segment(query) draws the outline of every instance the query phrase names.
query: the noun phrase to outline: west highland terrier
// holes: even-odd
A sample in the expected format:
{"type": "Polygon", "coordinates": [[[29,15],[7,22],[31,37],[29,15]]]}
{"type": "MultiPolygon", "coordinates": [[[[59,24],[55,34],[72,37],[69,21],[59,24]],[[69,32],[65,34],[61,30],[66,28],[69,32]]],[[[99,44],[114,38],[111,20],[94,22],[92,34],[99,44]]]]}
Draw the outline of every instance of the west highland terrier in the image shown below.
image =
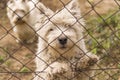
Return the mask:
{"type": "MultiPolygon", "coordinates": [[[[40,28],[38,32],[39,37],[38,48],[36,55],[36,60],[35,58],[36,66],[36,72],[34,80],[89,80],[94,75],[94,71],[91,69],[94,69],[97,62],[99,58],[95,55],[87,51],[84,40],[83,30],[84,28],[84,21],[82,17],[81,16],[80,10],[77,0],[72,0],[69,4],[65,6],[62,10],[55,13],[49,13],[52,14],[50,17],[46,18],[43,19],[45,20],[40,20],[39,23],[35,24],[37,25],[35,26],[40,28]]],[[[47,10],[43,9],[42,8],[43,12],[47,10]]]]}
{"type": "Polygon", "coordinates": [[[9,0],[7,4],[7,14],[11,24],[12,24],[13,29],[16,35],[17,41],[17,42],[26,43],[30,43],[34,42],[37,38],[36,34],[37,28],[35,28],[35,23],[36,25],[37,21],[46,16],[48,12],[52,12],[51,10],[47,8],[40,2],[38,1],[40,0],[9,0]],[[41,12],[42,10],[40,9],[46,9],[46,15],[42,12],[41,12]]]}

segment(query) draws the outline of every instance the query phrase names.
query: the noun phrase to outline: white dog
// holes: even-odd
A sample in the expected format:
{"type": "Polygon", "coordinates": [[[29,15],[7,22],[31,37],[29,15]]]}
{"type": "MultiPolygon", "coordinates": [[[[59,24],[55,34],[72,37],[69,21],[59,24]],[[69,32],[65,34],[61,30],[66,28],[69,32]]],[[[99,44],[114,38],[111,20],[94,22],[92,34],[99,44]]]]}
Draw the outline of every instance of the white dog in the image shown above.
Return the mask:
{"type": "MultiPolygon", "coordinates": [[[[80,11],[77,0],[73,0],[66,6],[60,11],[56,12],[53,16],[47,19],[46,19],[42,21],[46,21],[44,23],[40,21],[40,22],[36,24],[36,27],[40,27],[41,28],[38,33],[39,37],[38,50],[36,54],[36,60],[35,58],[36,64],[36,72],[34,80],[89,80],[93,75],[94,71],[90,70],[90,69],[95,67],[95,63],[98,61],[98,57],[95,55],[87,51],[86,47],[85,46],[83,32],[84,21],[81,17],[80,11]]],[[[43,11],[45,11],[44,8],[43,11]]],[[[50,14],[52,14],[51,12],[50,14]]]]}
{"type": "Polygon", "coordinates": [[[9,18],[11,23],[13,27],[13,29],[16,34],[17,40],[18,42],[27,43],[31,43],[35,41],[37,36],[36,35],[35,33],[37,30],[34,25],[35,25],[37,21],[41,19],[42,20],[41,18],[45,17],[45,15],[42,11],[41,13],[42,10],[40,12],[41,7],[43,9],[44,7],[47,10],[46,13],[47,16],[47,11],[51,11],[52,12],[50,9],[46,8],[43,4],[38,1],[40,0],[9,0],[7,4],[8,5],[7,8],[7,12],[8,18],[9,18]]]}

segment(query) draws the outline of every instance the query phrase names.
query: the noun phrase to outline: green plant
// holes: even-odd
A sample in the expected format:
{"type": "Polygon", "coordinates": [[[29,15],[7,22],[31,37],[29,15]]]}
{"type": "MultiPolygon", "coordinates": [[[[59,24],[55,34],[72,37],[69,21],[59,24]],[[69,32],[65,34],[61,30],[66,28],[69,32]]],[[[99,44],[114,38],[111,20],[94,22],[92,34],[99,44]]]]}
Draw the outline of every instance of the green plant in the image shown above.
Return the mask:
{"type": "Polygon", "coordinates": [[[86,33],[91,34],[89,35],[93,35],[91,36],[93,37],[89,36],[87,41],[86,43],[88,44],[88,48],[91,50],[92,50],[93,53],[96,54],[104,53],[104,50],[106,50],[112,53],[112,54],[116,53],[113,51],[119,50],[116,48],[120,46],[118,45],[120,42],[120,23],[119,25],[120,21],[120,14],[118,13],[114,14],[113,12],[115,11],[111,11],[106,14],[100,16],[102,17],[100,17],[94,16],[87,19],[87,29],[86,33]],[[112,50],[113,47],[116,50],[112,50]]]}
{"type": "Polygon", "coordinates": [[[24,67],[19,71],[24,73],[25,72],[30,72],[30,71],[27,67],[24,67]]]}
{"type": "Polygon", "coordinates": [[[8,60],[5,62],[5,64],[8,68],[9,67],[12,65],[12,61],[8,60]]]}
{"type": "Polygon", "coordinates": [[[0,63],[4,62],[4,57],[2,56],[0,56],[0,63]]]}

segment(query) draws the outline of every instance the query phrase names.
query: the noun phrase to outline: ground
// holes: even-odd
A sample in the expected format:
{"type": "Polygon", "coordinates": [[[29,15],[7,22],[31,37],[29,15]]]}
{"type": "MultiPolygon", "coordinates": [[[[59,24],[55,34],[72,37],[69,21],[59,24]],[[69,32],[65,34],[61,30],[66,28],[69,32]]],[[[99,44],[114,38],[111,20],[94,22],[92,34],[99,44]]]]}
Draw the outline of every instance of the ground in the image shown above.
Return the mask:
{"type": "MultiPolygon", "coordinates": [[[[6,8],[0,6],[1,7],[0,10],[0,80],[31,80],[33,78],[32,73],[35,69],[35,65],[34,61],[36,49],[37,49],[36,44],[38,42],[36,42],[32,44],[27,45],[23,44],[20,44],[16,43],[13,31],[9,21],[6,15],[6,8]]],[[[101,70],[97,71],[95,76],[94,76],[96,80],[117,80],[120,75],[120,70],[117,70],[119,69],[115,67],[118,66],[119,66],[119,62],[116,61],[119,59],[114,60],[110,60],[107,64],[108,58],[107,61],[101,62],[101,64],[103,64],[104,62],[105,65],[99,65],[103,68],[115,68],[117,69],[112,70],[107,69],[103,71],[104,70],[101,70]],[[114,62],[115,64],[111,63],[114,62]]],[[[104,15],[110,11],[116,8],[116,10],[119,6],[114,2],[118,0],[89,0],[94,6],[97,2],[101,1],[95,8],[95,9],[100,15],[104,15]]],[[[59,2],[58,0],[42,0],[45,5],[49,7],[54,11],[62,6],[62,4],[55,4],[59,2]]],[[[86,14],[87,12],[91,10],[91,8],[89,4],[83,0],[80,1],[83,1],[79,3],[81,3],[82,13],[82,15],[86,14]]],[[[95,11],[91,11],[90,13],[85,16],[86,22],[87,23],[91,25],[93,26],[95,26],[91,24],[93,23],[97,23],[95,21],[91,23],[91,22],[89,23],[90,19],[96,17],[96,15],[95,11]]],[[[91,29],[89,29],[94,31],[95,27],[91,29]]],[[[97,50],[92,51],[97,54],[96,51],[97,50]]],[[[116,51],[116,53],[120,53],[120,51],[116,51]]],[[[65,2],[67,1],[68,3],[68,0],[64,0],[65,2]]],[[[89,43],[88,45],[86,41],[87,46],[89,46],[89,43]]],[[[98,34],[94,34],[97,35],[98,37],[98,34]]],[[[87,47],[90,49],[92,48],[87,47]]],[[[120,48],[119,46],[118,49],[120,48]]],[[[87,39],[86,40],[87,42],[87,39]]]]}

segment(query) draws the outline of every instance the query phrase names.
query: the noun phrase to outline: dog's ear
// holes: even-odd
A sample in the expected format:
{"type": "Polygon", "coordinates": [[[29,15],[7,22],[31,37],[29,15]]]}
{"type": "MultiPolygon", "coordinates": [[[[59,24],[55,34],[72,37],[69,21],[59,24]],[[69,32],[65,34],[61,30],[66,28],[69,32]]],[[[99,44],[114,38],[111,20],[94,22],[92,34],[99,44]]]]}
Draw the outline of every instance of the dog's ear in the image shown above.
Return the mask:
{"type": "Polygon", "coordinates": [[[72,15],[73,15],[77,18],[80,18],[81,16],[80,8],[79,5],[78,0],[71,0],[71,1],[66,7],[72,15]]]}
{"type": "Polygon", "coordinates": [[[54,14],[54,12],[50,9],[45,6],[45,5],[40,2],[37,4],[37,6],[42,14],[45,14],[46,16],[50,16],[54,14]]]}

